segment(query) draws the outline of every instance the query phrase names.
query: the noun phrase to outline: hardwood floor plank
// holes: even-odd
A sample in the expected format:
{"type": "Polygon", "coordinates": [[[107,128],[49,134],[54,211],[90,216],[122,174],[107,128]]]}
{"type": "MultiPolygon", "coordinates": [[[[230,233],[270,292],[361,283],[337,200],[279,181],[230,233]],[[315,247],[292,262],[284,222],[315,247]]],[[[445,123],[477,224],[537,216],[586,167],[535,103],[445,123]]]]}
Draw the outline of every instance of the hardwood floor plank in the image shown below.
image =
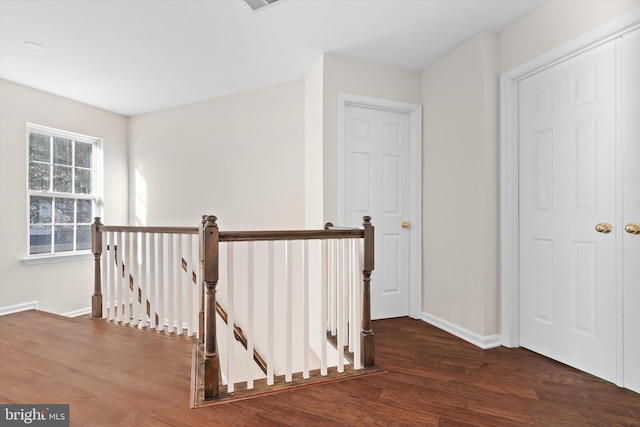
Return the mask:
{"type": "Polygon", "coordinates": [[[482,350],[421,321],[404,318],[373,322],[376,339],[376,363],[388,372],[248,400],[190,409],[190,377],[193,340],[169,334],[153,332],[85,318],[71,319],[36,311],[30,311],[0,317],[0,403],[69,403],[72,426],[180,426],[203,425],[228,426],[455,426],[568,426],[601,425],[640,426],[640,395],[543,357],[524,349],[499,348],[482,350]]]}

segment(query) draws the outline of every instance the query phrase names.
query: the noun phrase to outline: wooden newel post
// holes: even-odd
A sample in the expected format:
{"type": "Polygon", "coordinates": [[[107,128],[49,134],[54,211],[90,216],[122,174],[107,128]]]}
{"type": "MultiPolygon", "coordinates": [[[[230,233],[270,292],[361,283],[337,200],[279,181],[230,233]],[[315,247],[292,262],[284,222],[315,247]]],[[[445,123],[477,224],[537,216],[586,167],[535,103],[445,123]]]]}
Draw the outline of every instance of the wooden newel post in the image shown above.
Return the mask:
{"type": "Polygon", "coordinates": [[[364,368],[372,367],[375,363],[375,354],[374,335],[371,325],[371,303],[370,288],[371,274],[374,269],[374,226],[370,223],[371,219],[368,215],[363,217],[364,235],[364,253],[363,276],[363,303],[361,333],[361,363],[364,368]]]}
{"type": "MultiPolygon", "coordinates": [[[[200,344],[204,344],[205,328],[205,317],[204,313],[205,309],[205,286],[203,285],[201,289],[198,322],[198,341],[200,344]]],[[[200,274],[199,276],[203,284],[204,282],[204,225],[206,224],[206,220],[207,216],[203,215],[200,229],[199,234],[199,248],[200,274]]]]}
{"type": "Polygon", "coordinates": [[[215,216],[204,216],[200,232],[203,287],[205,292],[204,300],[204,399],[219,397],[219,358],[216,337],[216,286],[218,281],[219,243],[219,231],[215,216]]]}
{"type": "Polygon", "coordinates": [[[102,308],[101,275],[102,234],[100,227],[103,225],[100,220],[100,217],[95,217],[92,226],[92,251],[94,255],[94,293],[92,296],[92,309],[91,318],[103,318],[102,308]]]}

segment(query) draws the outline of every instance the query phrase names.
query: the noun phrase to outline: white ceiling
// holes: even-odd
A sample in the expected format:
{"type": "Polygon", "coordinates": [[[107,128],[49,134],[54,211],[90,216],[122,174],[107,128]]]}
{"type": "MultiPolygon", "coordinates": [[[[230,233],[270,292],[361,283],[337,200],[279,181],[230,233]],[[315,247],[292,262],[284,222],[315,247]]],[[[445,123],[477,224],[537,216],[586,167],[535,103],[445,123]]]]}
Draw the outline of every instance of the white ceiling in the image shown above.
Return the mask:
{"type": "Polygon", "coordinates": [[[546,0],[284,0],[254,12],[240,0],[0,0],[0,77],[125,115],[133,115],[302,78],[322,53],[328,52],[421,71],[479,31],[499,31],[543,4],[546,0]],[[42,51],[27,48],[24,42],[35,42],[45,47],[42,51]]]}

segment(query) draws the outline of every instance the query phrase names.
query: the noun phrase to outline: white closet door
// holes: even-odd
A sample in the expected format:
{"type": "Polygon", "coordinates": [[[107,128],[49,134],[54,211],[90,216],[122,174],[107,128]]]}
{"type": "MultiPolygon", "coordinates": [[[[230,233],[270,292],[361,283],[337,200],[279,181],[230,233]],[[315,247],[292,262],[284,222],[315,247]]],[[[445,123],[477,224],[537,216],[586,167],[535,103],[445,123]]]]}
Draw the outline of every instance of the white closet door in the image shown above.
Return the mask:
{"type": "Polygon", "coordinates": [[[611,42],[540,72],[521,81],[519,87],[520,221],[520,342],[522,346],[610,381],[616,380],[616,240],[621,238],[620,224],[616,224],[616,76],[615,71],[616,57],[615,42],[611,42]],[[597,223],[605,228],[612,224],[613,233],[596,232],[597,223]]]}
{"type": "MultiPolygon", "coordinates": [[[[622,48],[622,137],[623,141],[622,164],[623,185],[622,222],[621,226],[625,227],[632,224],[640,224],[640,30],[636,30],[632,33],[621,38],[622,48]]],[[[632,234],[625,231],[622,235],[623,300],[624,338],[624,386],[640,393],[640,234],[632,234]]]]}

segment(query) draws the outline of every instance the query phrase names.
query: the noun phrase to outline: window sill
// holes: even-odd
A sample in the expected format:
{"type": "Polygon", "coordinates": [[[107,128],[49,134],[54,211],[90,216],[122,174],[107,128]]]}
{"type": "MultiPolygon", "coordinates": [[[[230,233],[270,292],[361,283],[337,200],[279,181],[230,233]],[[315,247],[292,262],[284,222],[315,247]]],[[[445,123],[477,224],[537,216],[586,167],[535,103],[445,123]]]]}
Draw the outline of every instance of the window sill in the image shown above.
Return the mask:
{"type": "Polygon", "coordinates": [[[94,255],[89,252],[75,252],[77,253],[61,254],[56,254],[36,255],[30,256],[23,258],[23,263],[26,265],[34,265],[54,263],[87,260],[94,259],[94,255]]]}

